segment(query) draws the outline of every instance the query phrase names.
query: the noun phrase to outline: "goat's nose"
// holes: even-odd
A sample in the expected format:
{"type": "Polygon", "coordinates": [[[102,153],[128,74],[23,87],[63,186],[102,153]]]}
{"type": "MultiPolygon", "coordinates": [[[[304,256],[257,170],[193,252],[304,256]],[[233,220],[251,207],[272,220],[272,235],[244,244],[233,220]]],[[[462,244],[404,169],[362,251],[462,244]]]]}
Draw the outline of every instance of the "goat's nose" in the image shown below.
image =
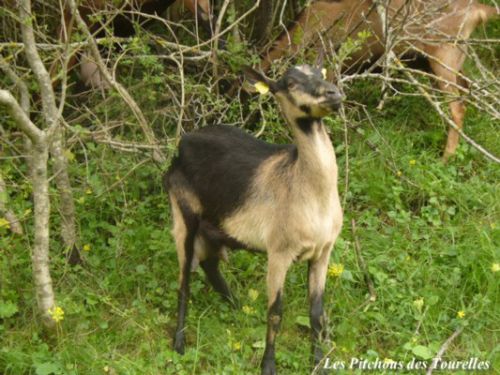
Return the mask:
{"type": "Polygon", "coordinates": [[[332,99],[339,102],[342,101],[342,96],[338,89],[337,88],[327,89],[326,94],[327,96],[332,99]]]}

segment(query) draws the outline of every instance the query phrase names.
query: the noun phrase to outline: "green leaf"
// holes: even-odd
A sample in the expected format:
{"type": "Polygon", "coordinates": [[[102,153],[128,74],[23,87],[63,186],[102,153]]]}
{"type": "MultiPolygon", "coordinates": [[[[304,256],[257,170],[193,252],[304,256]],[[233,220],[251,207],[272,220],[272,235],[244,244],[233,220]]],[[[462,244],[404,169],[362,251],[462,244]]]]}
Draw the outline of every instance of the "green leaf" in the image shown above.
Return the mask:
{"type": "Polygon", "coordinates": [[[266,348],[265,347],[265,342],[262,340],[258,341],[257,341],[252,344],[252,347],[258,349],[266,348]]]}
{"type": "Polygon", "coordinates": [[[433,357],[433,353],[432,352],[428,347],[420,345],[418,345],[412,348],[412,350],[413,354],[425,360],[431,359],[433,357]]]}
{"type": "Polygon", "coordinates": [[[295,323],[300,326],[306,327],[307,328],[311,328],[310,326],[310,322],[308,317],[304,316],[299,316],[295,319],[295,323]]]}
{"type": "Polygon", "coordinates": [[[354,280],[354,279],[351,272],[348,270],[344,270],[342,273],[341,278],[345,280],[353,282],[354,280]]]}
{"type": "Polygon", "coordinates": [[[47,375],[56,374],[56,375],[61,373],[61,369],[59,365],[57,363],[49,362],[45,362],[47,363],[43,363],[36,365],[36,374],[39,375],[47,375]]]}
{"type": "Polygon", "coordinates": [[[16,304],[11,302],[7,302],[0,300],[0,318],[9,318],[16,314],[18,311],[17,305],[16,304]]]}

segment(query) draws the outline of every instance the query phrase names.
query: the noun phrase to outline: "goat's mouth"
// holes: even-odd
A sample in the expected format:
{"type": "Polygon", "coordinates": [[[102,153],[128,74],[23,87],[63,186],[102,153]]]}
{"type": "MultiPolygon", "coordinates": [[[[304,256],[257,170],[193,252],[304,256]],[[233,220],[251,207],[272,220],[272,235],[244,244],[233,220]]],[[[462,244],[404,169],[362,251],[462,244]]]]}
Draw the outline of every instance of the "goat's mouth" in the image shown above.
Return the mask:
{"type": "Polygon", "coordinates": [[[321,109],[329,113],[337,111],[341,108],[342,98],[338,96],[334,96],[336,97],[329,97],[322,101],[320,105],[321,109]]]}

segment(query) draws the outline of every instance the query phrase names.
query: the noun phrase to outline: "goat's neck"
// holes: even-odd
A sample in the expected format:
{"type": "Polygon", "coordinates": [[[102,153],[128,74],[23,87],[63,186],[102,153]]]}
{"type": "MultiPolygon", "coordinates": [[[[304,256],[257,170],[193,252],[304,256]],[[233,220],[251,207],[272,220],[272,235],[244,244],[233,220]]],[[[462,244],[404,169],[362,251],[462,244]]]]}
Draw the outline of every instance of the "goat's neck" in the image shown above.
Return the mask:
{"type": "Polygon", "coordinates": [[[284,115],[292,130],[298,154],[297,159],[296,166],[299,176],[303,183],[309,182],[319,190],[328,193],[337,186],[337,168],[336,159],[333,146],[328,135],[321,119],[311,117],[306,115],[300,111],[287,111],[284,115]]]}

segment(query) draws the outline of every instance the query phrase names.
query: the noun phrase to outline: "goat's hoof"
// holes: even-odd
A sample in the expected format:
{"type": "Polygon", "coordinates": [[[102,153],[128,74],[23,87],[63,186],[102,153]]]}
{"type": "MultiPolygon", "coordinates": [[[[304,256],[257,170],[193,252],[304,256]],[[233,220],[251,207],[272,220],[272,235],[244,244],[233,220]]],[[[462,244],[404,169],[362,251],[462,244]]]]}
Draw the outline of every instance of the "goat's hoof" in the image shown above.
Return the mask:
{"type": "Polygon", "coordinates": [[[275,375],[277,374],[275,362],[274,360],[265,360],[262,366],[262,370],[261,375],[275,375]]]}
{"type": "Polygon", "coordinates": [[[321,363],[321,362],[323,359],[323,353],[321,349],[322,348],[316,347],[318,348],[314,348],[313,350],[314,366],[316,366],[321,363]]]}
{"type": "Polygon", "coordinates": [[[181,355],[183,355],[185,351],[184,339],[183,335],[176,335],[175,339],[174,340],[174,345],[173,347],[176,352],[181,355]]]}
{"type": "Polygon", "coordinates": [[[184,355],[185,351],[183,343],[182,345],[180,344],[175,343],[174,345],[174,349],[178,354],[183,355],[184,355]]]}

